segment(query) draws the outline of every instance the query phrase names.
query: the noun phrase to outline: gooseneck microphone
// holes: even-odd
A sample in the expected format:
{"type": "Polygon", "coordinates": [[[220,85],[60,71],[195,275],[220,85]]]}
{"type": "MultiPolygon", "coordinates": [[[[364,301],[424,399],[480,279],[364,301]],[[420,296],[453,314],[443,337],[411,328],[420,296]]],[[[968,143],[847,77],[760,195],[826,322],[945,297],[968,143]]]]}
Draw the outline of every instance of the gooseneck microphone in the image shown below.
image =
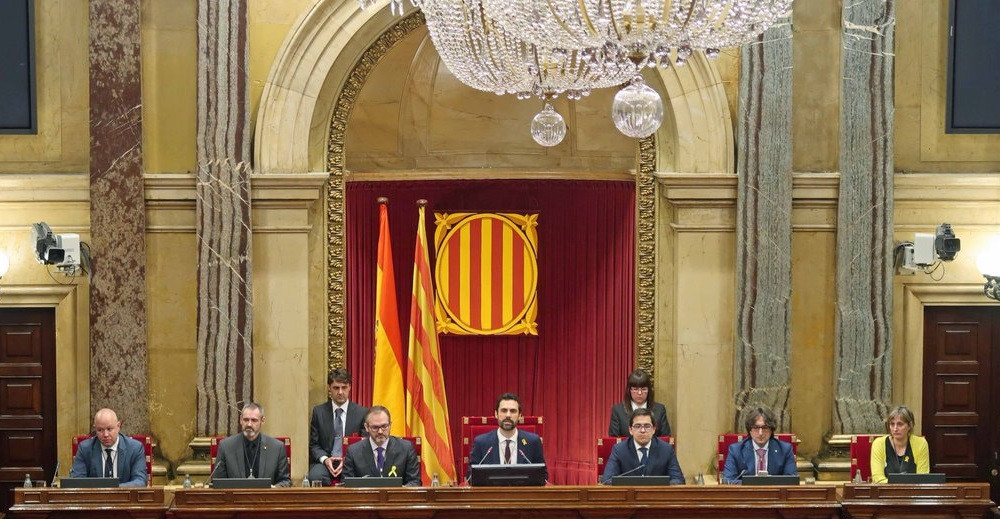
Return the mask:
{"type": "MultiPolygon", "coordinates": [[[[535,464],[535,462],[528,457],[524,451],[520,448],[519,447],[518,451],[521,457],[522,456],[528,463],[529,464],[535,464]]],[[[546,479],[545,482],[548,483],[548,479],[546,479]]]]}
{"type": "Polygon", "coordinates": [[[640,464],[640,465],[623,473],[610,476],[603,481],[602,480],[602,484],[606,484],[610,482],[614,477],[621,476],[626,476],[643,469],[648,465],[644,464],[640,464]]]}
{"type": "MultiPolygon", "coordinates": [[[[493,450],[494,446],[490,446],[482,457],[476,465],[481,465],[493,450]]],[[[471,471],[471,463],[470,465],[470,469],[469,473],[465,479],[465,482],[468,483],[472,476],[471,471]]]]}

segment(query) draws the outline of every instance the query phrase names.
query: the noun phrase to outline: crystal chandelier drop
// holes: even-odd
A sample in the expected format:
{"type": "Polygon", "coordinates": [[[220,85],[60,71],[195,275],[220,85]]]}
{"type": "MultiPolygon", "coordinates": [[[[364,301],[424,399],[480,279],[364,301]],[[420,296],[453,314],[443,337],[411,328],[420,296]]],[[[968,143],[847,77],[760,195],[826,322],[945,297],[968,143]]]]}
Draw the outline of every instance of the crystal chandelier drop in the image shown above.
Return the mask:
{"type": "MultiPolygon", "coordinates": [[[[791,0],[410,0],[424,12],[431,39],[447,69],[467,86],[499,95],[511,94],[523,99],[535,96],[546,103],[532,122],[532,135],[539,144],[552,146],[555,135],[565,135],[565,123],[547,102],[561,94],[572,100],[588,95],[593,89],[629,84],[616,95],[611,114],[617,128],[628,136],[640,138],[652,135],[662,123],[663,107],[658,94],[643,81],[639,73],[643,67],[683,66],[695,51],[703,51],[710,59],[718,55],[721,48],[741,45],[752,40],[790,11],[791,0]],[[553,115],[558,116],[562,131],[535,131],[537,121],[554,121],[553,115]]],[[[391,0],[391,12],[402,14],[402,0],[391,0]]],[[[363,9],[376,0],[357,0],[363,9]]]]}

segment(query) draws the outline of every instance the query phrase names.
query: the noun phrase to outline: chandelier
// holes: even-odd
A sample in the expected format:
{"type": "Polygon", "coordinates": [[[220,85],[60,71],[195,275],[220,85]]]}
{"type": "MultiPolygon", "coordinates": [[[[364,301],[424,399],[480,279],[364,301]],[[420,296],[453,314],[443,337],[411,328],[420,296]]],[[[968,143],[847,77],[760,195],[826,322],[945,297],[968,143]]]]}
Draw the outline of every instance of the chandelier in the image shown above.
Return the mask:
{"type": "MultiPolygon", "coordinates": [[[[532,136],[540,145],[555,146],[565,135],[565,122],[548,101],[562,95],[572,100],[588,95],[593,89],[627,85],[615,95],[611,119],[623,134],[640,139],[652,135],[663,121],[663,103],[658,93],[644,82],[640,74],[643,67],[683,66],[695,51],[702,51],[710,58],[716,57],[722,47],[737,46],[752,40],[787,13],[792,0],[410,0],[424,12],[431,39],[446,67],[465,85],[499,95],[512,94],[523,100],[534,96],[543,101],[543,108],[531,123],[532,136]]],[[[403,14],[402,0],[391,0],[390,9],[395,14],[403,14]]],[[[358,0],[362,8],[372,5],[376,0],[358,0]]]]}

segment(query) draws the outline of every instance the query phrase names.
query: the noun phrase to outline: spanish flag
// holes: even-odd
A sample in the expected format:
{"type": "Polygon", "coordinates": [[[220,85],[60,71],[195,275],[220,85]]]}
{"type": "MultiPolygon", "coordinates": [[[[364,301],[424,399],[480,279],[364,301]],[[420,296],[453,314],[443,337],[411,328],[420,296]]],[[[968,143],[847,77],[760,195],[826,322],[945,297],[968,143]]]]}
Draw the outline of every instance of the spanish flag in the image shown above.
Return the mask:
{"type": "Polygon", "coordinates": [[[406,406],[403,383],[403,356],[394,278],[386,198],[379,198],[379,235],[377,257],[375,327],[375,359],[372,403],[388,407],[392,417],[391,435],[403,436],[406,420],[406,406]]]}
{"type": "Polygon", "coordinates": [[[425,486],[430,484],[432,475],[436,474],[443,486],[456,481],[456,475],[449,424],[448,411],[437,332],[435,326],[434,293],[432,284],[425,224],[425,210],[426,200],[419,200],[419,204],[410,319],[406,403],[409,410],[408,421],[408,435],[422,437],[422,481],[425,486]]]}

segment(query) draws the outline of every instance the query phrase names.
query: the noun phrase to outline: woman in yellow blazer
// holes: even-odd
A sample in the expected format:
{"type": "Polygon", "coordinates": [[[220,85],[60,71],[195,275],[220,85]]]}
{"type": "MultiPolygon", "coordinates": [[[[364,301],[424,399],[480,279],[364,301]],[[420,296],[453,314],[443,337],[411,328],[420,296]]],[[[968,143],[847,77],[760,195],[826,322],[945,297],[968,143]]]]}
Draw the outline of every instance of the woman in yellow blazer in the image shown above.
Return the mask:
{"type": "Polygon", "coordinates": [[[878,439],[873,443],[870,458],[872,483],[887,483],[887,473],[930,473],[930,468],[928,443],[924,437],[911,434],[914,422],[914,414],[905,406],[898,406],[891,411],[886,420],[887,435],[878,439]]]}

